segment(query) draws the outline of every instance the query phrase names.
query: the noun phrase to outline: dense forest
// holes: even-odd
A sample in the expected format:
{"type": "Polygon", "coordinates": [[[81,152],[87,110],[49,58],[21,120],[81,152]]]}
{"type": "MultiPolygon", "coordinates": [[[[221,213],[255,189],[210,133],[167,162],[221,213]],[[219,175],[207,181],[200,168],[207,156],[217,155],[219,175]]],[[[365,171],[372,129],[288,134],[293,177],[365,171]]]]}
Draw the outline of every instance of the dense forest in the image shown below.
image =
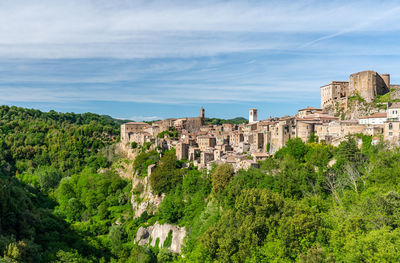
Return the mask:
{"type": "Polygon", "coordinates": [[[135,160],[130,160],[116,154],[114,148],[119,139],[119,121],[95,114],[47,113],[15,107],[0,106],[0,262],[389,262],[400,262],[400,150],[383,143],[371,145],[371,137],[359,134],[348,138],[337,147],[315,142],[313,137],[307,144],[298,139],[291,140],[272,157],[260,162],[260,168],[235,173],[230,165],[218,165],[208,172],[176,160],[174,149],[159,153],[148,145],[134,149],[138,154],[135,160]],[[157,164],[149,179],[153,193],[157,195],[166,194],[155,214],[144,213],[135,220],[130,202],[131,196],[143,191],[140,187],[132,189],[132,178],[122,178],[114,170],[121,162],[132,163],[136,176],[145,177],[148,165],[157,164]],[[157,222],[170,223],[187,228],[182,255],[170,253],[167,247],[162,248],[136,245],[134,241],[137,229],[157,222]]]}

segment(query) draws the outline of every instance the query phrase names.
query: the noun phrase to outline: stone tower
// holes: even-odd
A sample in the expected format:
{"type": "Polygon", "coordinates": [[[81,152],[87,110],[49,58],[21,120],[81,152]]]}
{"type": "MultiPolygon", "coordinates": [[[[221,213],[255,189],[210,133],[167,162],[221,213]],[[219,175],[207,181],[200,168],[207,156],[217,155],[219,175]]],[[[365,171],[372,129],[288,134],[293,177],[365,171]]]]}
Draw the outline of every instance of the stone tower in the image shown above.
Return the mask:
{"type": "Polygon", "coordinates": [[[377,95],[383,95],[390,91],[390,87],[387,86],[388,83],[390,86],[390,76],[384,73],[383,79],[377,72],[369,70],[371,71],[364,71],[353,74],[350,75],[349,82],[349,90],[350,96],[354,96],[358,94],[360,96],[367,102],[371,102],[375,99],[377,95]]]}
{"type": "Polygon", "coordinates": [[[252,123],[257,122],[257,109],[250,109],[249,112],[249,123],[252,123]]]}
{"type": "Polygon", "coordinates": [[[200,111],[200,116],[203,120],[205,117],[205,109],[202,107],[200,111]]]}
{"type": "Polygon", "coordinates": [[[390,89],[390,74],[380,74],[380,75],[388,88],[390,89]]]}

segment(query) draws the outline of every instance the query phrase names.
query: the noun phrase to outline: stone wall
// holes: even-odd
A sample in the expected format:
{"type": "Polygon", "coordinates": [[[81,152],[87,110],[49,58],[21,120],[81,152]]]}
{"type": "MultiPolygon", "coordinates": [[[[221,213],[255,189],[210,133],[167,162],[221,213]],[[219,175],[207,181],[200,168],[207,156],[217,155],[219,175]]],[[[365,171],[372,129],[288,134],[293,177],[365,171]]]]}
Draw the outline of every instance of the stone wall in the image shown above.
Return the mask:
{"type": "Polygon", "coordinates": [[[192,118],[189,118],[187,119],[185,127],[187,131],[191,133],[195,132],[199,132],[202,125],[204,125],[204,119],[200,117],[196,117],[192,118]]]}
{"type": "Polygon", "coordinates": [[[389,87],[387,87],[385,82],[383,78],[377,73],[373,71],[364,71],[353,74],[351,74],[349,80],[349,90],[350,96],[360,95],[366,102],[371,102],[375,99],[377,95],[383,95],[389,92],[389,87]]]}
{"type": "Polygon", "coordinates": [[[341,98],[348,97],[349,82],[341,81],[333,81],[329,84],[321,87],[321,107],[324,108],[331,104],[336,100],[341,98]]]}

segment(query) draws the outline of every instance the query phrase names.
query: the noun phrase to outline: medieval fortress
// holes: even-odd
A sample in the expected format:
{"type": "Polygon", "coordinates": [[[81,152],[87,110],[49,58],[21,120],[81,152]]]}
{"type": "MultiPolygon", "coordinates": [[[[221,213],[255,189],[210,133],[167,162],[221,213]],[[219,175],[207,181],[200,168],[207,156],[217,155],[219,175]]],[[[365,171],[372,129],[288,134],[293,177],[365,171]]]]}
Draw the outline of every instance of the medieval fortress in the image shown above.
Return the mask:
{"type": "Polygon", "coordinates": [[[259,166],[257,161],[266,158],[284,146],[288,140],[297,137],[306,142],[310,140],[336,145],[345,139],[347,135],[362,133],[373,137],[372,144],[384,140],[396,144],[400,143],[400,85],[391,85],[389,74],[379,74],[373,71],[364,71],[357,73],[351,74],[348,81],[332,81],[328,84],[321,87],[321,108],[308,107],[298,110],[297,115],[272,118],[261,120],[257,120],[257,109],[249,109],[249,123],[237,125],[232,124],[212,125],[205,125],[205,109],[200,109],[200,117],[161,120],[150,124],[142,122],[131,122],[121,125],[121,142],[128,147],[134,142],[139,145],[150,142],[154,149],[168,149],[175,148],[178,160],[186,159],[200,168],[210,168],[212,163],[231,163],[236,170],[259,166]],[[369,109],[365,115],[354,117],[360,103],[369,109]],[[379,97],[384,95],[390,98],[385,102],[375,102],[379,97]],[[354,100],[359,104],[353,105],[354,100]],[[352,114],[345,115],[346,111],[352,114]]]}

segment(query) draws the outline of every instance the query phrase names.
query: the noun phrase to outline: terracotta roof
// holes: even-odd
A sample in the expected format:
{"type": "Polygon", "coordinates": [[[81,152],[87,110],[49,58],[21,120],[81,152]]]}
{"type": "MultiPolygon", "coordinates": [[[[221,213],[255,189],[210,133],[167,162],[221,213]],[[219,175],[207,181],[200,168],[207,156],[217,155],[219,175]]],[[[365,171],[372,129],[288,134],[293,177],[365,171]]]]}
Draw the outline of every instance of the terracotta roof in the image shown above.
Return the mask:
{"type": "Polygon", "coordinates": [[[360,117],[360,119],[364,119],[375,118],[387,118],[387,113],[385,112],[383,113],[376,113],[372,115],[368,116],[360,117]]]}
{"type": "Polygon", "coordinates": [[[197,138],[215,138],[213,136],[207,135],[199,135],[201,136],[197,136],[197,138]]]}
{"type": "Polygon", "coordinates": [[[292,116],[284,116],[280,118],[279,121],[290,120],[290,119],[294,119],[294,117],[292,116]]]}
{"type": "Polygon", "coordinates": [[[267,157],[270,155],[268,153],[256,152],[252,153],[253,156],[258,157],[267,157]]]}
{"type": "Polygon", "coordinates": [[[310,110],[315,110],[322,111],[322,109],[318,108],[310,107],[308,106],[307,108],[301,109],[297,111],[310,110]]]}
{"type": "Polygon", "coordinates": [[[123,124],[136,125],[147,125],[151,126],[147,123],[143,122],[127,122],[129,123],[125,123],[123,124]]]}

